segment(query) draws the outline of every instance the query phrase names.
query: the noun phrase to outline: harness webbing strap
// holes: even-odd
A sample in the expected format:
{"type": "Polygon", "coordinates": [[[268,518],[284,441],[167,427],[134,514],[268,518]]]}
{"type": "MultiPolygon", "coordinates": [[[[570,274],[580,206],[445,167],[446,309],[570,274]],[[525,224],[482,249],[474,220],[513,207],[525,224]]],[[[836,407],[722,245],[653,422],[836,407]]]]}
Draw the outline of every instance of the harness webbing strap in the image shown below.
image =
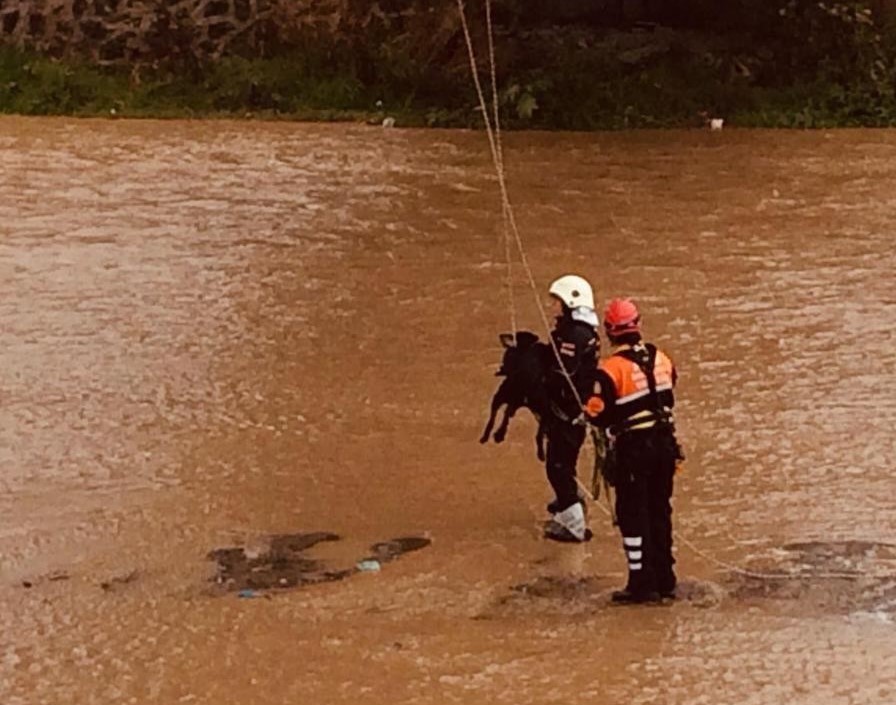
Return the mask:
{"type": "Polygon", "coordinates": [[[659,404],[657,398],[657,387],[655,373],[655,367],[657,354],[658,350],[655,346],[648,344],[625,350],[615,353],[636,364],[645,376],[647,380],[651,400],[654,406],[659,408],[659,404]]]}
{"type": "Polygon", "coordinates": [[[653,344],[639,344],[638,346],[619,351],[615,354],[636,364],[647,380],[649,393],[649,408],[640,412],[649,411],[651,416],[635,416],[624,419],[613,426],[613,435],[618,435],[635,427],[652,421],[658,423],[672,423],[672,413],[660,403],[655,374],[655,367],[658,350],[653,344]]]}

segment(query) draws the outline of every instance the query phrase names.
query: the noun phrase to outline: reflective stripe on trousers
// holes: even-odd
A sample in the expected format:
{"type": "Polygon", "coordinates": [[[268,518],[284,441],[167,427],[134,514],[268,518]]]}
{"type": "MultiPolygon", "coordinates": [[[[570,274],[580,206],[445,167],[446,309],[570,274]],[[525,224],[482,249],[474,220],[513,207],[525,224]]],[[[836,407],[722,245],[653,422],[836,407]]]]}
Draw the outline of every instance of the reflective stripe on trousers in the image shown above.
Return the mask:
{"type": "Polygon", "coordinates": [[[643,537],[639,536],[627,537],[623,537],[623,543],[628,561],[628,567],[630,571],[638,571],[642,569],[643,565],[642,561],[643,557],[643,537]]]}

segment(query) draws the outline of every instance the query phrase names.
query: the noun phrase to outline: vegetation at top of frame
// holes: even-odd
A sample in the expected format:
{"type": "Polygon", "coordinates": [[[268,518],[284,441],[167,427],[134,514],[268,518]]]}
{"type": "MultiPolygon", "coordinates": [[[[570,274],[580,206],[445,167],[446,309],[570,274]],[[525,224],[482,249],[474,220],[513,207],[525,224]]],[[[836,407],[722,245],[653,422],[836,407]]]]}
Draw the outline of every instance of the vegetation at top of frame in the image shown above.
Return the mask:
{"type": "MultiPolygon", "coordinates": [[[[496,44],[500,101],[508,127],[586,130],[697,125],[708,114],[742,126],[813,127],[896,124],[896,35],[864,3],[734,0],[722,18],[709,0],[692,0],[690,15],[617,26],[592,12],[593,3],[571,1],[561,18],[533,0],[495,2],[496,44]]],[[[208,60],[181,56],[130,66],[99,67],[71,59],[62,61],[11,48],[0,48],[0,112],[35,114],[173,116],[256,115],[308,119],[380,119],[389,114],[405,125],[479,126],[480,120],[464,41],[453,2],[428,12],[411,12],[415,6],[435,6],[422,0],[394,0],[390,5],[405,9],[328,33],[319,30],[268,43],[263,51],[208,60]]],[[[480,4],[467,2],[484,81],[488,85],[486,38],[480,4]]]]}

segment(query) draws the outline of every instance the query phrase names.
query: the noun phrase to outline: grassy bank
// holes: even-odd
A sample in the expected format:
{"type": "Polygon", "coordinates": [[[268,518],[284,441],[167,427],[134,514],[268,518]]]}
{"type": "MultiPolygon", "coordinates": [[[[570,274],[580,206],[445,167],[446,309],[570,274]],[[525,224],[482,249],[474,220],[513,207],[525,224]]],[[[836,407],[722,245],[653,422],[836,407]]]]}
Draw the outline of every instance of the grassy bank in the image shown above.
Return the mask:
{"type": "Polygon", "coordinates": [[[0,48],[0,112],[5,114],[185,118],[252,115],[317,120],[355,120],[375,117],[375,111],[366,109],[365,101],[359,99],[357,87],[348,78],[324,77],[311,82],[291,74],[289,58],[251,61],[232,57],[201,72],[144,72],[140,75],[120,69],[97,67],[82,63],[59,61],[9,48],[0,48]]]}
{"type": "MultiPolygon", "coordinates": [[[[860,22],[837,22],[829,33],[802,45],[785,32],[760,46],[750,34],[722,35],[656,29],[649,32],[605,32],[600,34],[575,28],[539,30],[501,38],[499,59],[502,108],[506,125],[513,128],[568,129],[579,130],[699,126],[706,115],[725,117],[730,125],[764,127],[896,126],[896,63],[893,42],[860,22]]],[[[385,43],[353,53],[336,47],[298,51],[262,60],[231,57],[204,67],[128,70],[57,61],[8,48],[0,49],[0,112],[33,115],[168,117],[252,116],[284,119],[380,121],[388,115],[407,126],[469,127],[481,124],[462,44],[456,44],[451,55],[422,63],[395,52],[385,43]]]]}

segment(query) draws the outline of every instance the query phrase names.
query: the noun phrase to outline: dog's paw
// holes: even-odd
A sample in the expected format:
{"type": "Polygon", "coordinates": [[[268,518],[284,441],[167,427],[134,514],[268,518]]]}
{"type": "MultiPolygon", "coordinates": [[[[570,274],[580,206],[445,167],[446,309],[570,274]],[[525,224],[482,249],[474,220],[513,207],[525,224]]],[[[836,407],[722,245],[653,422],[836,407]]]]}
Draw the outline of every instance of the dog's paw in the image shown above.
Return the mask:
{"type": "Polygon", "coordinates": [[[505,439],[506,433],[500,432],[498,432],[494,434],[494,442],[498,444],[502,443],[505,439]]]}

